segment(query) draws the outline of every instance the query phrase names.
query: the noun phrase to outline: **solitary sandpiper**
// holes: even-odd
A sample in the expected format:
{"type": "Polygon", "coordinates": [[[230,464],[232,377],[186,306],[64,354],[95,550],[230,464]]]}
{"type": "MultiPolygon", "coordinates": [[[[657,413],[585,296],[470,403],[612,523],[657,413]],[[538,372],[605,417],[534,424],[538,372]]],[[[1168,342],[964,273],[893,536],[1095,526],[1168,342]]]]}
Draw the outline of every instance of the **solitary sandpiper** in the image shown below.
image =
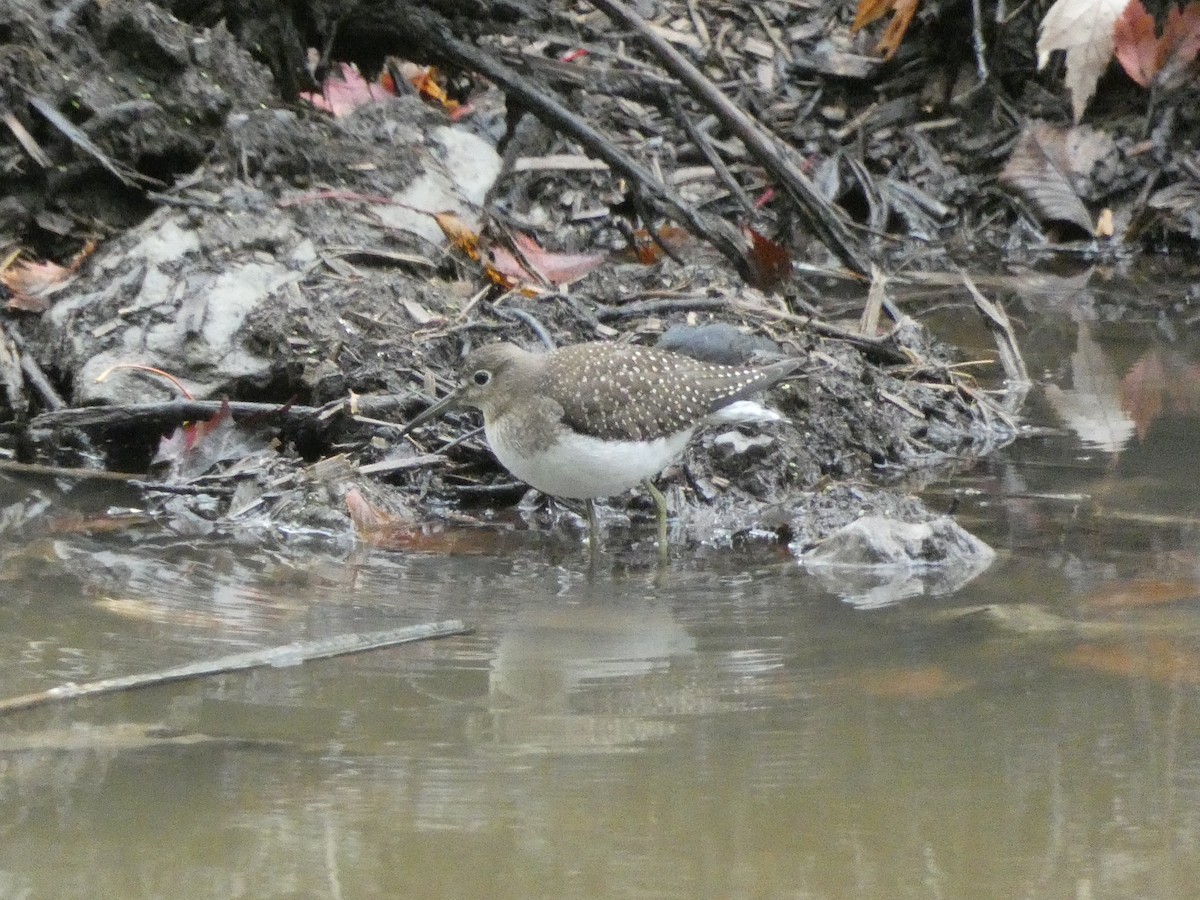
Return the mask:
{"type": "Polygon", "coordinates": [[[461,386],[411,420],[403,434],[453,407],[468,406],[482,410],[486,437],[495,456],[509,472],[546,495],[586,500],[590,544],[595,548],[597,531],[593,499],[621,494],[641,482],[655,501],[660,547],[666,548],[667,518],[665,499],[649,480],[680,455],[699,426],[716,422],[780,421],[783,416],[747,398],[767,388],[794,371],[801,363],[794,359],[754,368],[708,364],[678,353],[605,342],[591,342],[536,354],[509,343],[488,344],[469,353],[461,367],[461,386]]]}

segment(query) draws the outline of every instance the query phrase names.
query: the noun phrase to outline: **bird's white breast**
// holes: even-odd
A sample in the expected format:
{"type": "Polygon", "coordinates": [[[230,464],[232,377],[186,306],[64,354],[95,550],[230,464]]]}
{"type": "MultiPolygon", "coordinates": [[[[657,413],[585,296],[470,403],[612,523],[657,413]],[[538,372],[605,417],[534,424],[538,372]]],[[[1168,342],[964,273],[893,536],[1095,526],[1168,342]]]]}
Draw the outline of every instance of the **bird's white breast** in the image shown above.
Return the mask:
{"type": "Polygon", "coordinates": [[[537,451],[518,452],[519,437],[507,433],[503,419],[498,428],[493,422],[486,425],[485,432],[491,449],[503,466],[516,477],[543,492],[555,496],[578,499],[613,496],[624,492],[660,472],[682,453],[693,433],[694,428],[646,442],[609,441],[569,431],[563,432],[556,441],[537,451]]]}

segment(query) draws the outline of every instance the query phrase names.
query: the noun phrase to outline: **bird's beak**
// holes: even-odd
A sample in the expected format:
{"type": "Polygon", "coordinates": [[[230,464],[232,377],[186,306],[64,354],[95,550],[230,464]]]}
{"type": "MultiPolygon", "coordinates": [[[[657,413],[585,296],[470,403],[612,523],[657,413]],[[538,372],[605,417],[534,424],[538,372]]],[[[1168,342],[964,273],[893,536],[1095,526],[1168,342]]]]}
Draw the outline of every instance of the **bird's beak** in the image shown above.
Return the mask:
{"type": "Polygon", "coordinates": [[[399,437],[403,437],[422,424],[439,417],[446,412],[458,406],[462,388],[453,391],[434,403],[416,416],[400,431],[399,437]]]}

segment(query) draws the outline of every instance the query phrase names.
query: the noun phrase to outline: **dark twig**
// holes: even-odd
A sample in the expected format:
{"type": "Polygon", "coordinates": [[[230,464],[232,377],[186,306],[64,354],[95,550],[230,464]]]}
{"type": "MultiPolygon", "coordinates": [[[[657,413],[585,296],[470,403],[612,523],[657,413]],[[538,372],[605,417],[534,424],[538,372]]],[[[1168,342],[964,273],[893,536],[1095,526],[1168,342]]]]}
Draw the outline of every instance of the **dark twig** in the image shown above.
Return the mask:
{"type": "Polygon", "coordinates": [[[122,165],[108,156],[78,128],[61,114],[50,102],[31,94],[27,100],[38,112],[66,138],[77,147],[91,156],[104,168],[129,187],[137,187],[137,182],[161,186],[161,182],[122,165]]]}
{"type": "Polygon", "coordinates": [[[570,136],[622,175],[634,182],[643,196],[698,237],[710,243],[742,272],[746,271],[743,243],[739,234],[729,223],[694,208],[646,168],[570,110],[549,91],[533,83],[484,50],[465,43],[453,36],[445,20],[425,10],[425,14],[411,16],[407,22],[410,39],[434,53],[466,69],[478,72],[499,86],[510,97],[549,126],[570,136]]]}
{"type": "MultiPolygon", "coordinates": [[[[224,401],[203,401],[178,399],[159,403],[127,404],[71,408],[45,412],[35,417],[32,424],[35,428],[69,427],[98,429],[171,427],[185,422],[211,418],[221,412],[224,401]]],[[[321,409],[297,405],[284,406],[277,404],[241,402],[234,401],[227,404],[231,414],[236,418],[258,417],[277,418],[293,422],[316,422],[321,409]]]]}
{"type": "Polygon", "coordinates": [[[517,319],[529,327],[548,350],[556,349],[556,343],[543,324],[531,313],[517,308],[503,307],[495,307],[496,314],[504,318],[517,319]]]}
{"type": "Polygon", "coordinates": [[[751,214],[755,212],[754,204],[733,175],[716,149],[703,131],[693,123],[675,94],[664,91],[665,98],[675,119],[681,126],[732,195],[747,213],[751,214]]]}
{"type": "Polygon", "coordinates": [[[731,101],[698,69],[667,41],[652,30],[646,21],[621,0],[591,0],[592,4],[614,20],[633,30],[648,44],[663,63],[692,93],[709,107],[743,141],[747,148],[787,191],[797,205],[806,213],[810,224],[829,248],[851,270],[865,274],[869,267],[865,255],[847,227],[840,212],[829,203],[803,173],[789,161],[774,137],[731,101]]]}

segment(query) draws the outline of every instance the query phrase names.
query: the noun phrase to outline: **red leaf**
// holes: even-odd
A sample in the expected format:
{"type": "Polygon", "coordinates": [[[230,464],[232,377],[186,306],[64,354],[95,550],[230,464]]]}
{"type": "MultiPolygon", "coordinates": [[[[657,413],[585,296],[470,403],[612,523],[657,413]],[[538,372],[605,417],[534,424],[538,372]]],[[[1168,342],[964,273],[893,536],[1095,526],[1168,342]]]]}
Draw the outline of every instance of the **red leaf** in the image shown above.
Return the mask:
{"type": "Polygon", "coordinates": [[[1116,22],[1114,28],[1114,49],[1116,57],[1130,78],[1147,89],[1162,65],[1158,61],[1158,44],[1154,18],[1145,9],[1140,0],[1132,0],[1116,22]]]}
{"type": "Polygon", "coordinates": [[[752,228],[747,227],[743,229],[751,244],[745,258],[748,270],[748,279],[751,285],[765,292],[774,292],[790,279],[793,269],[792,262],[786,248],[764,236],[752,228]]]}
{"type": "Polygon", "coordinates": [[[321,92],[300,92],[300,98],[309,102],[316,108],[331,113],[336,117],[345,116],[358,107],[384,98],[388,93],[382,86],[368,82],[362,76],[356,66],[346,63],[339,63],[337,71],[331,71],[322,85],[321,92]]]}
{"type": "Polygon", "coordinates": [[[501,273],[521,281],[530,280],[531,274],[527,267],[532,267],[536,275],[546,282],[554,284],[564,284],[577,280],[605,263],[606,256],[602,254],[586,254],[558,253],[545,250],[527,235],[516,231],[513,235],[513,243],[521,253],[521,257],[498,245],[491,249],[493,264],[501,273]]]}
{"type": "Polygon", "coordinates": [[[1172,5],[1161,37],[1156,36],[1155,21],[1139,0],[1132,0],[1114,25],[1115,54],[1128,75],[1142,87],[1149,88],[1155,80],[1170,80],[1170,76],[1189,66],[1200,52],[1200,2],[1194,2],[1182,10],[1172,5]]]}

